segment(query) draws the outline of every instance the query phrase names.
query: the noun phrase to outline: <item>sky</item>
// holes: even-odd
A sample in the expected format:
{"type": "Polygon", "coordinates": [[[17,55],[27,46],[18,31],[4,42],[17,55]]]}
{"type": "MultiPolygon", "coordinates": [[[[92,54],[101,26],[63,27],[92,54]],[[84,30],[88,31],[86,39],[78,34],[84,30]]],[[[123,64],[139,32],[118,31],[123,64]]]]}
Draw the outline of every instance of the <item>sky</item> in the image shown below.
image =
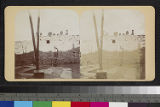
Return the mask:
{"type": "MultiPolygon", "coordinates": [[[[49,33],[47,32],[58,33],[63,30],[64,32],[67,28],[68,30],[70,35],[80,35],[80,47],[82,54],[97,50],[95,34],[95,30],[93,20],[93,14],[95,14],[96,18],[97,25],[99,36],[100,34],[101,26],[101,19],[102,11],[101,9],[97,10],[92,10],[86,11],[80,16],[74,11],[73,10],[49,9],[45,9],[41,10],[27,10],[19,12],[16,17],[15,22],[15,41],[17,41],[32,40],[30,24],[28,14],[28,12],[31,13],[33,20],[34,30],[36,34],[37,28],[37,18],[39,13],[40,15],[40,20],[41,18],[40,25],[40,31],[43,35],[41,36],[45,36],[49,33]]],[[[135,35],[140,35],[145,34],[145,28],[144,30],[145,22],[144,24],[145,19],[143,14],[138,11],[134,10],[112,9],[108,9],[104,10],[104,34],[113,35],[114,32],[124,33],[128,30],[130,34],[132,29],[133,30],[135,31],[135,35]]],[[[63,50],[71,49],[72,45],[73,44],[67,44],[71,42],[70,41],[66,42],[66,47],[65,44],[62,44],[61,49],[63,46],[63,50]]],[[[107,49],[109,45],[105,41],[105,39],[103,43],[104,45],[104,50],[108,50],[107,49]]],[[[45,51],[48,51],[47,46],[45,50],[45,45],[42,46],[45,51]]],[[[56,45],[55,42],[54,45],[56,45]]]]}
{"type": "MultiPolygon", "coordinates": [[[[104,10],[104,35],[113,35],[114,32],[124,33],[128,30],[131,35],[131,31],[134,30],[136,36],[137,35],[144,35],[145,33],[145,19],[143,14],[138,11],[134,10],[113,9],[111,10],[104,10]]],[[[82,54],[85,53],[96,51],[97,51],[96,38],[95,34],[95,30],[93,18],[93,14],[95,14],[96,18],[96,20],[98,31],[98,35],[100,39],[101,23],[102,10],[91,10],[83,13],[83,14],[80,18],[80,29],[81,43],[80,47],[82,54]]],[[[103,48],[103,50],[113,50],[114,48],[109,46],[107,42],[104,39],[108,37],[104,37],[103,48]],[[113,49],[108,49],[111,48],[113,49]]],[[[134,45],[132,44],[127,44],[130,45],[134,45]]]]}
{"type": "MultiPolygon", "coordinates": [[[[66,51],[72,49],[74,43],[76,48],[77,46],[75,42],[76,41],[69,39],[71,38],[73,39],[72,35],[79,35],[79,18],[77,14],[74,11],[70,10],[64,10],[48,9],[44,9],[42,10],[28,10],[22,11],[17,14],[15,24],[16,28],[15,35],[15,41],[22,41],[24,42],[20,44],[22,45],[26,48],[27,52],[33,51],[33,47],[32,40],[31,30],[29,18],[29,13],[31,14],[33,22],[34,28],[35,37],[36,37],[37,25],[37,19],[39,14],[40,16],[40,33],[42,33],[41,37],[45,37],[47,36],[49,32],[56,33],[56,34],[61,32],[60,31],[66,32],[67,29],[70,36],[71,35],[69,38],[63,37],[57,37],[56,41],[51,39],[49,44],[46,44],[46,40],[48,39],[44,39],[40,41],[40,50],[44,52],[51,51],[55,51],[54,47],[56,47],[61,51],[66,51]],[[61,39],[61,42],[59,41],[58,40],[61,39]]],[[[21,47],[17,42],[16,47],[16,51],[14,52],[21,53],[22,53],[22,51],[21,47]],[[21,49],[18,49],[19,48],[21,49]]]]}
{"type": "Polygon", "coordinates": [[[40,32],[42,32],[44,37],[45,36],[49,33],[47,32],[58,33],[62,30],[65,31],[67,29],[68,29],[70,34],[76,35],[79,34],[79,18],[77,14],[74,11],[70,10],[66,10],[48,9],[44,9],[42,10],[27,10],[19,12],[16,16],[15,25],[16,30],[15,33],[15,41],[31,40],[32,39],[31,32],[30,24],[29,19],[28,12],[30,12],[32,16],[34,28],[35,34],[37,30],[37,19],[39,13],[40,15],[40,32]]]}

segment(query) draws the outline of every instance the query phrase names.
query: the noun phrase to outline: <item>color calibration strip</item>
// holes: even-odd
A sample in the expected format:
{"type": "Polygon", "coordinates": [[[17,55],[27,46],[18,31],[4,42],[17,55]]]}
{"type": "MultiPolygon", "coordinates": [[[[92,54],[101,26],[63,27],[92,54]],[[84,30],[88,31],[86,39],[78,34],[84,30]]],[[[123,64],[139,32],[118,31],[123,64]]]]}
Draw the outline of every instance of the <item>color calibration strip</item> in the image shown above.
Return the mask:
{"type": "Polygon", "coordinates": [[[61,101],[0,101],[0,107],[160,107],[160,103],[132,103],[116,102],[77,102],[61,101]]]}

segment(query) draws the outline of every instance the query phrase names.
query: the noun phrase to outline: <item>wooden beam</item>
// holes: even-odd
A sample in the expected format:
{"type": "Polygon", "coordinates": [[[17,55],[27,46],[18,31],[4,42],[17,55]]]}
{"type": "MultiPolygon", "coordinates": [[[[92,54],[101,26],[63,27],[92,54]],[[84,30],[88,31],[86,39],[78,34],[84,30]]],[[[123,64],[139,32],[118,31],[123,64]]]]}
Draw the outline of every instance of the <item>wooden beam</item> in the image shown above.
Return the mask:
{"type": "Polygon", "coordinates": [[[98,31],[97,27],[95,14],[93,13],[94,26],[95,30],[96,40],[97,44],[98,54],[99,66],[101,66],[100,63],[101,65],[100,58],[100,49],[98,35],[98,31]]]}
{"type": "Polygon", "coordinates": [[[103,32],[104,24],[104,10],[102,10],[102,14],[101,25],[101,35],[100,44],[101,42],[100,47],[100,69],[103,69],[102,65],[102,61],[103,51],[103,42],[104,30],[103,32]]]}
{"type": "Polygon", "coordinates": [[[39,70],[39,35],[40,23],[40,16],[38,16],[37,25],[37,59],[36,57],[37,62],[36,69],[39,70]]]}
{"type": "Polygon", "coordinates": [[[36,55],[37,57],[36,52],[36,46],[35,42],[34,31],[32,19],[31,14],[29,12],[29,17],[31,29],[32,39],[34,50],[34,59],[36,63],[36,55]]]}

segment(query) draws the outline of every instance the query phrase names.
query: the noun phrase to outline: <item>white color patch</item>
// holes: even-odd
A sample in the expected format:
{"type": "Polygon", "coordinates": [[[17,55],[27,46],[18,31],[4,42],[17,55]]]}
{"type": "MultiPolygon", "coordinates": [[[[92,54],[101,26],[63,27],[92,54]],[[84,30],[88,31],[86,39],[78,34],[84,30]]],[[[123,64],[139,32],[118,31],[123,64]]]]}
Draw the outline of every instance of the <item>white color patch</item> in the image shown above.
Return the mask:
{"type": "Polygon", "coordinates": [[[128,103],[127,103],[123,102],[125,103],[117,102],[109,102],[109,107],[128,107],[128,103]]]}

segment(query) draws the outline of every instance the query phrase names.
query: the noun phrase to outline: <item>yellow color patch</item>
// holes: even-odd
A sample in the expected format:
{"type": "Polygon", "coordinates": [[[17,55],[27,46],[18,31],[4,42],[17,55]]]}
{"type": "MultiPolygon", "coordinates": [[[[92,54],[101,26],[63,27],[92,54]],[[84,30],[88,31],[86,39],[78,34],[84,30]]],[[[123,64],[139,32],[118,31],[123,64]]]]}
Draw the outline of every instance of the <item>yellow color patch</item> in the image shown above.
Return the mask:
{"type": "Polygon", "coordinates": [[[53,101],[52,103],[52,107],[71,107],[71,102],[67,101],[53,101]]]}

